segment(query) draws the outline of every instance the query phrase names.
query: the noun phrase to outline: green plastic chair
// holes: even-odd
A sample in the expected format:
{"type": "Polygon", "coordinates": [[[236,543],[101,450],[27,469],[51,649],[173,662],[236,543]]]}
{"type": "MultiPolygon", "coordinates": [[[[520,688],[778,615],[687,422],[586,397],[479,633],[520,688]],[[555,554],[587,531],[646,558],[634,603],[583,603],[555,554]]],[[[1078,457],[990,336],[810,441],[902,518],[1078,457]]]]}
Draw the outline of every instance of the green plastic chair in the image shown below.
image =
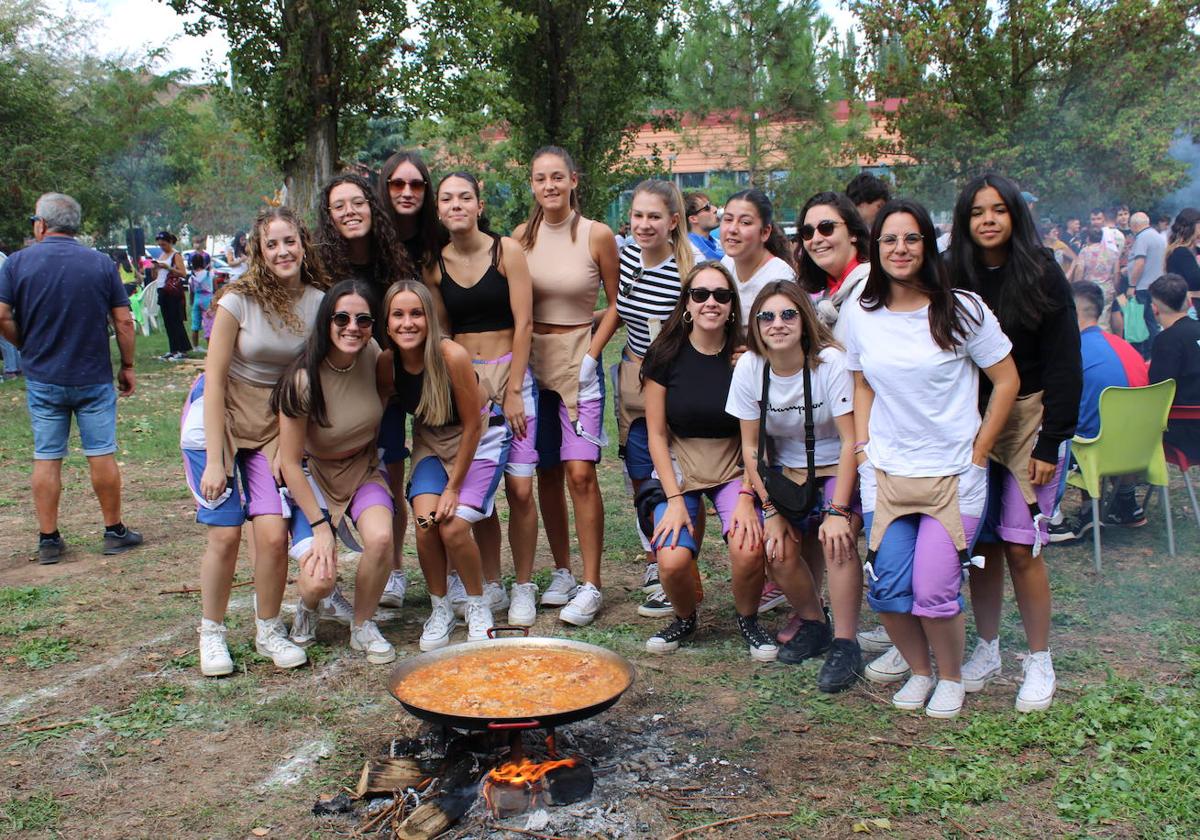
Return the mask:
{"type": "Polygon", "coordinates": [[[1138,388],[1108,387],[1102,391],[1099,402],[1100,430],[1095,438],[1073,438],[1071,449],[1079,469],[1070,473],[1068,483],[1087,492],[1091,497],[1093,523],[1095,570],[1101,572],[1100,504],[1104,478],[1145,472],[1149,484],[1160,487],[1166,522],[1169,554],[1176,555],[1168,488],[1168,472],[1161,438],[1176,390],[1175,380],[1169,379],[1153,385],[1138,388]]]}

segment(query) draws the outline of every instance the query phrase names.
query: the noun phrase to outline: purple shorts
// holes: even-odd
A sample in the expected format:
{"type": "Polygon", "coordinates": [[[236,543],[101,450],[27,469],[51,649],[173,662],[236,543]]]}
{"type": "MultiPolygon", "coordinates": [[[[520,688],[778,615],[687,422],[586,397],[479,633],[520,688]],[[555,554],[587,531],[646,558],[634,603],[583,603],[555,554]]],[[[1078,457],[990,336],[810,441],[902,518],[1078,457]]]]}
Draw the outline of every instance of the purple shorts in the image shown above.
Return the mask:
{"type": "MultiPolygon", "coordinates": [[[[456,515],[469,522],[478,522],[490,516],[494,507],[494,498],[503,474],[512,435],[505,422],[490,424],[485,421],[483,434],[459,493],[459,502],[456,515]]],[[[448,482],[448,475],[444,465],[438,457],[431,455],[423,458],[413,466],[406,493],[410,504],[419,495],[441,495],[448,482]]],[[[493,407],[491,417],[503,419],[498,409],[493,407]]]]}
{"type": "MultiPolygon", "coordinates": [[[[980,527],[978,542],[995,544],[1004,542],[1031,546],[1035,544],[1034,515],[1024,498],[1017,480],[1007,468],[993,461],[989,461],[989,503],[980,527]]],[[[1068,444],[1064,444],[1060,451],[1054,476],[1046,485],[1034,486],[1037,507],[1043,517],[1039,521],[1040,538],[1037,543],[1044,545],[1049,541],[1049,520],[1060,502],[1065,489],[1066,467],[1069,460],[1068,444]]]]}
{"type": "MultiPolygon", "coordinates": [[[[375,482],[368,482],[357,490],[351,500],[348,510],[348,516],[356,524],[364,511],[371,507],[377,506],[385,508],[390,515],[394,510],[392,497],[387,490],[375,482]]],[[[291,543],[288,554],[294,559],[299,559],[308,551],[313,535],[312,528],[298,507],[296,515],[291,518],[291,543]]],[[[323,510],[326,510],[326,503],[310,477],[310,483],[323,510]]]]}
{"type": "MultiPolygon", "coordinates": [[[[699,515],[703,495],[711,500],[720,520],[722,537],[727,535],[732,523],[732,517],[737,504],[742,480],[738,478],[718,487],[685,493],[683,499],[693,527],[699,515]]],[[[688,531],[684,530],[673,540],[673,545],[668,546],[661,543],[654,548],[685,548],[695,554],[699,551],[696,542],[688,531]]],[[[654,518],[656,527],[664,516],[667,508],[667,502],[661,502],[655,507],[654,518]]]]}
{"type": "MultiPolygon", "coordinates": [[[[508,459],[505,469],[506,474],[518,476],[533,476],[538,462],[538,454],[536,446],[537,429],[538,393],[531,371],[527,367],[522,384],[522,391],[526,420],[526,435],[520,439],[513,434],[508,454],[508,459]]],[[[511,362],[512,356],[511,352],[495,360],[475,360],[474,364],[487,365],[511,362]]]]}
{"type": "MultiPolygon", "coordinates": [[[[820,508],[824,508],[831,502],[836,494],[838,479],[837,475],[816,479],[821,486],[820,508]]],[[[814,510],[810,515],[799,521],[787,520],[802,533],[815,533],[822,521],[821,510],[814,510]]],[[[861,517],[863,513],[860,495],[856,487],[851,497],[849,507],[861,517]]]]}
{"type": "Polygon", "coordinates": [[[539,425],[536,440],[539,468],[557,467],[561,462],[574,460],[598,463],[601,457],[601,450],[607,443],[603,422],[604,394],[604,372],[590,356],[586,356],[580,374],[581,378],[577,404],[578,422],[572,423],[566,407],[555,391],[538,390],[538,414],[542,421],[539,425]],[[552,416],[556,414],[559,422],[554,424],[552,416]]]}

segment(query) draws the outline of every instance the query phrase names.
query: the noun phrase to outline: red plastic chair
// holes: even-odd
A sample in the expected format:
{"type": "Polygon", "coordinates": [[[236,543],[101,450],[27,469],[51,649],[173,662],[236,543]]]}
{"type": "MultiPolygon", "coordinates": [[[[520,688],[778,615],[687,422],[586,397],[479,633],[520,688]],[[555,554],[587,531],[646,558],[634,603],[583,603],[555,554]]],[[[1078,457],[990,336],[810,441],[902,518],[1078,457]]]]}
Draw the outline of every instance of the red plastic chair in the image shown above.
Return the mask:
{"type": "MultiPolygon", "coordinates": [[[[1200,461],[1191,461],[1183,451],[1164,440],[1164,454],[1167,462],[1178,467],[1183,475],[1197,522],[1200,526],[1200,504],[1198,504],[1195,490],[1188,471],[1193,466],[1200,466],[1200,461]]],[[[1174,405],[1169,412],[1168,420],[1187,420],[1200,421],[1200,406],[1174,405]]]]}

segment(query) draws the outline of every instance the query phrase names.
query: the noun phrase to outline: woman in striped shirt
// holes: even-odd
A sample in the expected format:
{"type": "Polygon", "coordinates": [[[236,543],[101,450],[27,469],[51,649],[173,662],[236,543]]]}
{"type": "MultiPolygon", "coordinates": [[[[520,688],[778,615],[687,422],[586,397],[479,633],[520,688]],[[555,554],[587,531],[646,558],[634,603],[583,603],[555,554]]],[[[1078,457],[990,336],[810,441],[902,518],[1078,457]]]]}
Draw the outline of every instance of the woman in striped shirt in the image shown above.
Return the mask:
{"type": "MultiPolygon", "coordinates": [[[[680,300],[682,279],[695,263],[694,250],[687,236],[682,195],[672,182],[651,179],[641,182],[634,191],[630,215],[632,242],[621,250],[617,310],[626,327],[627,339],[615,376],[616,406],[621,456],[635,496],[653,471],[640,383],[640,370],[645,353],[680,300]]],[[[671,615],[673,610],[659,583],[657,566],[648,538],[639,528],[639,536],[648,559],[643,588],[649,597],[638,609],[640,616],[655,617],[671,615]]]]}

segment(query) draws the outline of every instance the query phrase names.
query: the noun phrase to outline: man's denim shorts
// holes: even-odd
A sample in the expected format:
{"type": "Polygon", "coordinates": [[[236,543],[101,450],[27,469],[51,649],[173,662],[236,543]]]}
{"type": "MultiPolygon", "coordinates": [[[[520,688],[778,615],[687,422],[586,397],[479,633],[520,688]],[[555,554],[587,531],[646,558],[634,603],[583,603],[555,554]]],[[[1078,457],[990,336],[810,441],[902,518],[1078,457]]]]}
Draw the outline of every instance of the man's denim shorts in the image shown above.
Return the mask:
{"type": "Polygon", "coordinates": [[[89,457],[107,455],[116,452],[116,391],[113,383],[77,386],[63,386],[26,380],[27,403],[32,425],[35,460],[61,460],[68,454],[68,441],[72,414],[76,418],[84,454],[89,457]]]}

